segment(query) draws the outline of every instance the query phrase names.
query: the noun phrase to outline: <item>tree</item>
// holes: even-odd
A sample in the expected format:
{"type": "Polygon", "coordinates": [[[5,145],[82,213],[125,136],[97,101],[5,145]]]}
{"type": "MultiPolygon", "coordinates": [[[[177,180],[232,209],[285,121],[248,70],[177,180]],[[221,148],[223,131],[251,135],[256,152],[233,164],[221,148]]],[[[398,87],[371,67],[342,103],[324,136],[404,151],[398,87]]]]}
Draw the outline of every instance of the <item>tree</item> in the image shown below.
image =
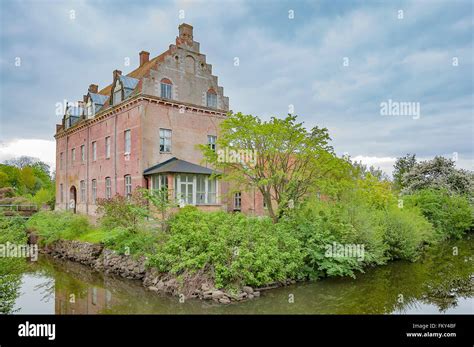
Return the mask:
{"type": "Polygon", "coordinates": [[[40,167],[42,170],[49,173],[50,169],[50,166],[39,159],[34,157],[26,156],[19,156],[21,157],[14,158],[7,160],[4,161],[5,164],[11,166],[17,167],[17,168],[21,169],[27,166],[32,166],[30,167],[36,166],[40,167]]]}
{"type": "Polygon", "coordinates": [[[297,116],[289,115],[283,119],[273,117],[268,121],[263,121],[255,116],[239,113],[230,115],[220,124],[220,135],[217,141],[217,151],[210,147],[205,145],[200,146],[206,161],[218,170],[222,171],[222,179],[231,181],[236,185],[236,189],[258,189],[261,193],[268,209],[269,216],[276,222],[286,210],[298,204],[307,194],[317,191],[318,182],[326,178],[340,163],[335,156],[329,143],[331,139],[326,128],[313,127],[309,132],[302,124],[296,121],[297,116]]]}
{"type": "Polygon", "coordinates": [[[152,203],[152,204],[158,211],[160,215],[160,220],[161,230],[164,231],[167,229],[167,220],[169,216],[168,213],[171,208],[177,206],[177,202],[173,199],[170,199],[168,189],[164,188],[165,189],[155,189],[151,191],[145,188],[142,188],[142,193],[145,198],[152,203]]]}
{"type": "Polygon", "coordinates": [[[474,176],[473,172],[461,169],[456,169],[454,161],[437,155],[434,159],[415,164],[408,172],[404,174],[402,180],[403,194],[410,194],[423,189],[442,189],[451,194],[458,194],[466,196],[473,196],[474,190],[474,176]]]}
{"type": "Polygon", "coordinates": [[[403,180],[403,175],[411,170],[417,162],[415,154],[411,155],[412,154],[407,154],[403,157],[398,157],[394,165],[393,177],[393,181],[395,189],[400,190],[404,188],[402,178],[403,180]]]}

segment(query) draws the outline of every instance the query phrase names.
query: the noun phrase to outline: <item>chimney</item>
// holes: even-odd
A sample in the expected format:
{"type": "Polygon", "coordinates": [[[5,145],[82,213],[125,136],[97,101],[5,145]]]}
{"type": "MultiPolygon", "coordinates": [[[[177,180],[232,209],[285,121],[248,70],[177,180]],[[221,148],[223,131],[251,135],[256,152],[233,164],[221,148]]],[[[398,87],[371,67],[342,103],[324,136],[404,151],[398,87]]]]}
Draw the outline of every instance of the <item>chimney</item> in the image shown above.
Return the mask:
{"type": "Polygon", "coordinates": [[[98,85],[94,84],[91,84],[88,89],[88,92],[97,94],[98,92],[98,85]]]}
{"type": "Polygon", "coordinates": [[[193,28],[191,25],[184,23],[183,23],[178,27],[179,29],[179,38],[183,41],[192,43],[193,41],[193,28]]]}
{"type": "Polygon", "coordinates": [[[140,66],[141,66],[148,62],[149,61],[149,57],[150,53],[146,51],[141,51],[139,54],[140,62],[140,66]]]}
{"type": "Polygon", "coordinates": [[[114,80],[120,76],[121,76],[122,72],[119,70],[114,70],[113,72],[113,76],[114,80]]]}

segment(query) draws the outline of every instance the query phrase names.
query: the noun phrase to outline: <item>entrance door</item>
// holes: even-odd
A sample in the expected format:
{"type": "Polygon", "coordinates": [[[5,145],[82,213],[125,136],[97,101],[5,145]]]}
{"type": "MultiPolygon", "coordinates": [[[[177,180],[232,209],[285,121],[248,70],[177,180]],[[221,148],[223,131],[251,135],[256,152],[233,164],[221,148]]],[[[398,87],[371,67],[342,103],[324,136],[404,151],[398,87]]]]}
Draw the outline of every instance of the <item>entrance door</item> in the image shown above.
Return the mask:
{"type": "Polygon", "coordinates": [[[180,193],[181,201],[185,204],[190,204],[190,205],[194,204],[194,176],[192,175],[180,175],[180,183],[179,181],[180,187],[180,193]]]}
{"type": "Polygon", "coordinates": [[[73,213],[76,213],[77,197],[77,191],[75,186],[73,186],[70,188],[69,201],[69,210],[73,211],[73,213]]]}

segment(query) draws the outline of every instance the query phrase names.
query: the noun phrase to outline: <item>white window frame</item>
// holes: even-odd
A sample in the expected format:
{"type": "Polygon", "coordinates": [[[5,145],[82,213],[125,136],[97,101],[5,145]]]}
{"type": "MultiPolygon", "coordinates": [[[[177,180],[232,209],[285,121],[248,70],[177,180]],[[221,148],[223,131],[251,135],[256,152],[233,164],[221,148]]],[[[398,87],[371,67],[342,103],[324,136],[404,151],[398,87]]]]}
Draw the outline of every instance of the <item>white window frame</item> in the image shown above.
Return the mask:
{"type": "Polygon", "coordinates": [[[95,161],[97,160],[97,143],[98,142],[94,141],[92,143],[92,160],[95,161]]]}
{"type": "Polygon", "coordinates": [[[165,174],[160,174],[156,175],[153,175],[152,178],[152,183],[150,188],[152,191],[155,190],[160,190],[164,188],[168,189],[169,184],[168,180],[168,176],[165,174]]]}
{"type": "Polygon", "coordinates": [[[210,108],[217,108],[217,94],[208,91],[206,94],[206,106],[210,108]]]}
{"type": "Polygon", "coordinates": [[[71,151],[72,163],[76,162],[75,161],[76,154],[75,153],[75,148],[72,148],[71,151]]]}
{"type": "Polygon", "coordinates": [[[173,85],[168,83],[162,82],[160,82],[160,97],[163,98],[168,99],[172,99],[172,87],[173,85]]]}
{"type": "Polygon", "coordinates": [[[86,201],[86,187],[85,180],[81,180],[80,183],[80,189],[81,203],[85,203],[86,201]]]}
{"type": "Polygon", "coordinates": [[[85,151],[85,145],[81,145],[80,147],[81,151],[81,161],[84,162],[85,162],[86,158],[85,151]]]}
{"type": "Polygon", "coordinates": [[[124,192],[126,197],[127,197],[131,196],[132,192],[132,180],[131,175],[125,175],[124,178],[124,183],[125,187],[124,192]]]}
{"type": "Polygon", "coordinates": [[[112,137],[108,136],[105,139],[105,155],[106,159],[109,159],[111,154],[111,138],[112,137]]]}
{"type": "Polygon", "coordinates": [[[122,88],[120,83],[118,81],[114,89],[113,98],[113,105],[116,105],[123,101],[122,98],[122,88]]]}
{"type": "Polygon", "coordinates": [[[97,180],[95,179],[93,179],[91,184],[92,196],[92,202],[95,204],[97,200],[97,180]]]}
{"type": "Polygon", "coordinates": [[[159,131],[159,149],[160,153],[171,153],[172,149],[172,130],[170,129],[160,128],[159,131]],[[163,149],[162,151],[162,147],[163,145],[163,149]]]}
{"type": "Polygon", "coordinates": [[[124,133],[124,154],[127,155],[131,153],[131,131],[130,129],[126,129],[124,133]]]}
{"type": "Polygon", "coordinates": [[[216,148],[217,136],[213,135],[207,135],[208,141],[208,146],[214,151],[216,151],[216,148]]]}
{"type": "MultiPolygon", "coordinates": [[[[216,179],[211,180],[209,175],[189,174],[177,174],[175,178],[175,195],[176,199],[180,202],[180,205],[218,205],[218,180],[216,179]],[[205,188],[204,193],[205,195],[204,202],[197,202],[198,198],[197,185],[198,176],[204,176],[205,178],[204,182],[205,188]],[[183,200],[181,189],[181,183],[186,184],[186,193],[188,192],[189,186],[192,186],[193,194],[191,203],[187,202],[187,196],[183,200]],[[211,191],[211,186],[210,182],[216,182],[212,184],[215,185],[215,192],[211,191]],[[188,176],[192,176],[192,180],[188,180],[188,176]],[[186,181],[181,180],[186,176],[186,181]],[[215,197],[212,199],[212,195],[215,197]]],[[[199,192],[202,193],[202,188],[199,192]]]]}
{"type": "Polygon", "coordinates": [[[110,177],[106,177],[105,180],[105,195],[106,199],[110,199],[112,196],[111,179],[110,177]]]}
{"type": "Polygon", "coordinates": [[[241,192],[237,192],[235,193],[234,194],[234,210],[241,210],[241,206],[242,196],[241,192]]]}

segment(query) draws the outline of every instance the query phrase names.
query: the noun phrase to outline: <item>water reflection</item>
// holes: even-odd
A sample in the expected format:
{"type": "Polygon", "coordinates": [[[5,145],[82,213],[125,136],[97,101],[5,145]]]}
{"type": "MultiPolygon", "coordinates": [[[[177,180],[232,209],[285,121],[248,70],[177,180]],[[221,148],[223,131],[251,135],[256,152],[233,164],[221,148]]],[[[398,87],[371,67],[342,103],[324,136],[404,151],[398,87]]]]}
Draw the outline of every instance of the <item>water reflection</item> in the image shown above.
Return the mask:
{"type": "Polygon", "coordinates": [[[197,314],[208,313],[213,314],[238,313],[242,314],[275,313],[359,314],[450,313],[474,313],[473,262],[474,240],[463,240],[442,245],[432,250],[418,263],[395,262],[386,266],[369,269],[356,279],[334,278],[296,285],[265,292],[260,299],[225,306],[197,300],[189,300],[181,304],[177,297],[161,296],[144,289],[139,282],[99,274],[80,264],[43,256],[37,263],[31,264],[29,270],[24,274],[21,289],[21,294],[16,303],[17,313],[94,314],[116,313],[121,314],[179,314],[184,313],[197,314]],[[458,255],[453,255],[453,246],[458,246],[458,255]],[[294,297],[294,302],[290,302],[290,296],[294,297]]]}

